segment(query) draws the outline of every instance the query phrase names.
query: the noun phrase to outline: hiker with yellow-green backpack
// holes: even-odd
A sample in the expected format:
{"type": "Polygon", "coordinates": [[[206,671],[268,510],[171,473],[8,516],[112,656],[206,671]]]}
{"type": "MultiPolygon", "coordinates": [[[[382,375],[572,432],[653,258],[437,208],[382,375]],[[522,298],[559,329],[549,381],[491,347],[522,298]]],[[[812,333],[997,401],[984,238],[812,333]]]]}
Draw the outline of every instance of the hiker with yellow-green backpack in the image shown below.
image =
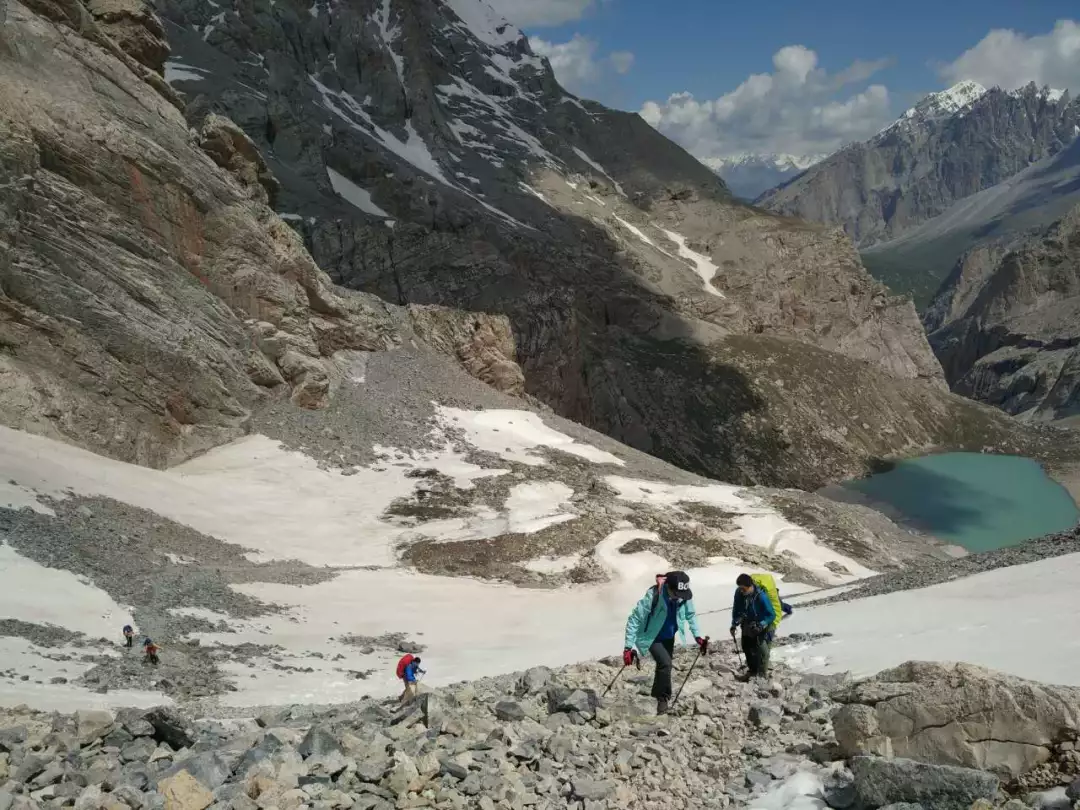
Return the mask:
{"type": "Polygon", "coordinates": [[[791,607],[781,601],[774,579],[770,574],[756,574],[752,576],[744,573],[739,575],[732,608],[731,635],[734,640],[737,628],[741,627],[742,633],[741,643],[748,670],[747,678],[768,676],[771,644],[782,617],[792,613],[791,607]]]}

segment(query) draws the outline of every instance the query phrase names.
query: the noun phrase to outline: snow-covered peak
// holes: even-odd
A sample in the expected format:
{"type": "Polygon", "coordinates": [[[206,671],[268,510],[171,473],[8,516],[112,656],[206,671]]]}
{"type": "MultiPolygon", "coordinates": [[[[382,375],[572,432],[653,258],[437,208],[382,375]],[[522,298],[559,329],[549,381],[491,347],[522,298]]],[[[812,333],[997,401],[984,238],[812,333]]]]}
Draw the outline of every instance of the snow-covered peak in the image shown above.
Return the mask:
{"type": "Polygon", "coordinates": [[[952,115],[969,106],[983,96],[988,91],[983,86],[973,81],[963,81],[946,90],[930,94],[925,97],[914,107],[905,112],[904,117],[909,119],[913,118],[932,119],[952,115]]]}
{"type": "Polygon", "coordinates": [[[803,171],[824,159],[825,155],[797,155],[778,153],[759,154],[751,153],[744,153],[721,158],[706,158],[703,162],[716,172],[725,169],[751,167],[765,167],[782,171],[803,171]]]}
{"type": "Polygon", "coordinates": [[[495,11],[490,5],[482,0],[442,0],[443,3],[455,13],[469,30],[481,41],[497,49],[518,41],[523,37],[523,33],[495,11]]]}
{"type": "Polygon", "coordinates": [[[896,121],[881,131],[879,137],[899,127],[906,125],[918,124],[950,117],[968,108],[988,92],[986,88],[973,81],[965,80],[945,90],[927,95],[913,107],[909,109],[896,121]]]}

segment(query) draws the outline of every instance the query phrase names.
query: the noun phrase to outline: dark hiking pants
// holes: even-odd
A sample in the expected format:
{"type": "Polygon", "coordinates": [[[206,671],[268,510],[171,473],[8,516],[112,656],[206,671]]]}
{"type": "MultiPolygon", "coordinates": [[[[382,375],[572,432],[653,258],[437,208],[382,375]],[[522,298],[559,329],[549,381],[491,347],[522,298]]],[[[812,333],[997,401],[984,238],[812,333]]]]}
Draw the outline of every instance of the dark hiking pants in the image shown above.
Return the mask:
{"type": "Polygon", "coordinates": [[[649,649],[650,654],[656,663],[656,667],[651,696],[659,700],[669,700],[672,695],[672,669],[675,638],[663,640],[656,640],[649,649]]]}
{"type": "Polygon", "coordinates": [[[748,635],[744,633],[742,637],[742,648],[744,653],[749,674],[751,677],[760,676],[766,676],[768,672],[770,656],[770,646],[765,634],[748,635]]]}

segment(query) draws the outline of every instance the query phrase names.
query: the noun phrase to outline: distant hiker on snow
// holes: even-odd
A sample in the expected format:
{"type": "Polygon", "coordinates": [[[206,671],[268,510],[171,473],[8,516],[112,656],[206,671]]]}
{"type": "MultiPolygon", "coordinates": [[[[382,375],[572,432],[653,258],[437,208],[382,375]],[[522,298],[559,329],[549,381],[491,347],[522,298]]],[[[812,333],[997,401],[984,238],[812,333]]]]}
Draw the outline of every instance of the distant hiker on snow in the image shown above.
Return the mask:
{"type": "Polygon", "coordinates": [[[688,575],[680,570],[656,576],[656,584],[649,589],[630,614],[626,623],[623,658],[625,667],[633,664],[639,655],[650,654],[657,664],[651,694],[657,701],[657,714],[667,713],[672,695],[672,662],[676,636],[686,623],[702,653],[707,652],[707,641],[701,636],[688,575]]]}
{"type": "Polygon", "coordinates": [[[144,653],[144,663],[148,663],[154,665],[159,665],[159,660],[158,654],[159,652],[159,648],[149,637],[145,638],[143,643],[144,653]]]}
{"type": "Polygon", "coordinates": [[[398,678],[403,681],[405,687],[400,699],[402,703],[416,698],[418,694],[417,675],[424,675],[426,671],[420,668],[421,658],[406,653],[398,662],[396,673],[398,678]]]}
{"type": "Polygon", "coordinates": [[[125,625],[122,630],[125,641],[125,648],[133,648],[134,631],[131,625],[125,625]]]}
{"type": "Polygon", "coordinates": [[[790,615],[793,608],[781,601],[773,577],[767,574],[748,575],[744,573],[738,576],[732,611],[731,634],[734,640],[737,628],[741,627],[742,633],[741,642],[748,670],[747,678],[767,676],[769,667],[770,646],[782,615],[790,615]]]}

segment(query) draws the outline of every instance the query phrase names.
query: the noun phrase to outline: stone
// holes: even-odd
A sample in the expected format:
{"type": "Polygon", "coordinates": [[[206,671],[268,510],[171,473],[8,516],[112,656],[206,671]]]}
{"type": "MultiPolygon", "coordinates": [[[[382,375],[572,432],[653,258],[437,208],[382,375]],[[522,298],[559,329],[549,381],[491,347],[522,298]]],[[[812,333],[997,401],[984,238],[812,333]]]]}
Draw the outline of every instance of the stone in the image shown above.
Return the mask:
{"type": "Polygon", "coordinates": [[[748,714],[749,721],[754,725],[760,727],[774,728],[780,725],[781,719],[781,713],[774,708],[759,704],[750,707],[748,714]]]}
{"type": "Polygon", "coordinates": [[[164,810],[203,810],[213,802],[213,794],[186,771],[179,772],[158,782],[157,787],[158,792],[164,797],[164,810]]]}
{"type": "Polygon", "coordinates": [[[312,726],[297,748],[298,753],[305,759],[312,756],[324,756],[330,754],[342,754],[343,750],[341,745],[329,730],[321,726],[312,726]]]}
{"type": "Polygon", "coordinates": [[[1054,743],[1065,736],[1078,734],[1077,714],[1071,707],[1080,704],[1080,689],[1048,686],[965,664],[908,663],[837,692],[833,697],[845,705],[833,720],[838,742],[845,756],[873,753],[990,770],[1005,778],[1015,778],[1050,760],[1054,743]]]}
{"type": "Polygon", "coordinates": [[[121,749],[120,756],[122,762],[143,761],[149,760],[156,750],[157,746],[153,740],[148,737],[139,737],[126,745],[121,749]]]}
{"type": "Polygon", "coordinates": [[[598,780],[581,777],[573,779],[572,788],[573,795],[577,798],[589,801],[601,801],[613,797],[618,786],[613,780],[598,780]]]}
{"type": "Polygon", "coordinates": [[[855,786],[857,803],[872,807],[878,807],[892,803],[909,802],[929,805],[938,810],[967,810],[973,802],[981,798],[994,799],[998,795],[999,781],[997,777],[987,772],[953,766],[934,765],[901,758],[888,759],[880,757],[855,756],[850,764],[855,786]]]}
{"type": "Polygon", "coordinates": [[[846,810],[854,805],[856,798],[856,791],[853,774],[845,768],[831,770],[828,775],[824,778],[822,795],[827,805],[835,810],[846,810]]]}
{"type": "Polygon", "coordinates": [[[144,718],[154,729],[154,739],[168,744],[174,751],[191,746],[195,743],[186,723],[181,716],[171,709],[164,707],[158,707],[145,714],[144,718]]]}
{"type": "Polygon", "coordinates": [[[162,781],[180,773],[187,773],[208,789],[212,790],[225,783],[232,773],[235,764],[218,751],[212,751],[196,754],[175,763],[160,776],[162,781]]]}
{"type": "Polygon", "coordinates": [[[0,786],[0,810],[10,810],[15,798],[13,794],[0,786]]]}
{"type": "Polygon", "coordinates": [[[1066,793],[1069,798],[1075,800],[1080,800],[1080,777],[1071,782],[1066,789],[1066,793]]]}
{"type": "Polygon", "coordinates": [[[81,710],[76,713],[77,727],[77,734],[80,745],[86,746],[103,737],[112,730],[114,723],[114,717],[111,712],[99,710],[81,710]]]}
{"type": "Polygon", "coordinates": [[[494,709],[496,717],[500,720],[506,722],[517,722],[525,719],[527,715],[526,711],[520,704],[515,701],[504,700],[497,703],[494,709]]]}
{"type": "Polygon", "coordinates": [[[1073,800],[1068,797],[1066,787],[1060,786],[1049,790],[1026,794],[1023,801],[1033,810],[1072,810],[1073,800]]]}
{"type": "Polygon", "coordinates": [[[116,720],[128,733],[137,738],[142,737],[150,737],[154,735],[154,727],[144,716],[145,712],[137,709],[120,709],[116,715],[116,720]]]}
{"type": "Polygon", "coordinates": [[[541,666],[528,669],[520,678],[517,684],[516,694],[520,697],[539,694],[545,690],[552,678],[553,673],[549,668],[541,666]]]}
{"type": "Polygon", "coordinates": [[[27,730],[25,726],[19,725],[0,729],[0,751],[9,752],[13,750],[27,739],[27,730]]]}
{"type": "Polygon", "coordinates": [[[593,713],[599,704],[599,698],[593,690],[569,690],[559,687],[551,687],[548,691],[548,699],[549,711],[553,713],[568,713],[577,712],[584,715],[593,713]]]}
{"type": "Polygon", "coordinates": [[[418,785],[420,781],[420,775],[413,758],[399,752],[394,755],[394,763],[386,779],[386,786],[398,797],[403,796],[418,785]]]}

